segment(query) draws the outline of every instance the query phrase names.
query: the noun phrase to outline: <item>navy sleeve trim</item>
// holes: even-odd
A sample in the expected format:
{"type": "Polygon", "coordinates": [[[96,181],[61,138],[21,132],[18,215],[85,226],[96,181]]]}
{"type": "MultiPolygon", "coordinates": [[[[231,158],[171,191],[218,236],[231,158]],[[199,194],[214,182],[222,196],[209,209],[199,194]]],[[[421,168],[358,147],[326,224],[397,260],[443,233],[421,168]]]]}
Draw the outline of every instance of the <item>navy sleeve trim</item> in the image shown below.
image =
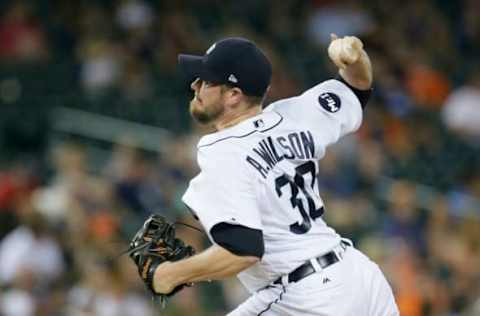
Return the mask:
{"type": "Polygon", "coordinates": [[[234,254],[240,256],[254,256],[262,259],[264,252],[264,245],[263,234],[261,230],[249,228],[241,225],[236,225],[222,222],[213,226],[210,231],[211,236],[216,243],[234,254]]]}
{"type": "Polygon", "coordinates": [[[349,87],[357,97],[360,102],[362,109],[365,109],[366,105],[370,98],[373,89],[372,88],[365,90],[361,90],[356,88],[352,86],[339,74],[338,74],[335,79],[342,82],[343,83],[349,87]]]}

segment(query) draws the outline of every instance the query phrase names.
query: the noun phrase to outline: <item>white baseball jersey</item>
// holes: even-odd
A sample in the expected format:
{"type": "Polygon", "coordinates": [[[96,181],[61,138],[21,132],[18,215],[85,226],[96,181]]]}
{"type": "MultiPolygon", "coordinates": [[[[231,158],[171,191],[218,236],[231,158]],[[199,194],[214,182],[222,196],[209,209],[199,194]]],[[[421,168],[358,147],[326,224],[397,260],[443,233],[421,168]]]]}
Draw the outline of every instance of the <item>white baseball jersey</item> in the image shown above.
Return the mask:
{"type": "Polygon", "coordinates": [[[327,252],[339,244],[340,236],[323,221],[322,215],[325,210],[317,185],[318,162],[324,155],[327,146],[338,141],[341,137],[358,129],[362,120],[362,110],[359,100],[348,86],[337,80],[332,79],[316,85],[299,96],[281,100],[272,104],[261,113],[234,126],[203,137],[198,144],[198,161],[201,171],[191,182],[183,198],[184,202],[196,215],[208,233],[215,224],[222,222],[241,225],[263,231],[265,250],[262,260],[238,275],[241,282],[252,292],[267,285],[280,276],[289,273],[309,259],[327,252]]]}

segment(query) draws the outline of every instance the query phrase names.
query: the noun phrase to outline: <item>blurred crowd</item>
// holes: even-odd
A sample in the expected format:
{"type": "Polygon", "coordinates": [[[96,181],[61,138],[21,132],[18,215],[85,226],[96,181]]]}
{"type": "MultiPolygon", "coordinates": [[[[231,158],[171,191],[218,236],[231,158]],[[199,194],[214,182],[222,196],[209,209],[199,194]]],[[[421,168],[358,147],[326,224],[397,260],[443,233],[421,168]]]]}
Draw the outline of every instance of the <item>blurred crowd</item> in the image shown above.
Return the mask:
{"type": "MultiPolygon", "coordinates": [[[[0,6],[0,316],[37,316],[224,315],[247,296],[235,280],[195,285],[179,294],[163,310],[150,298],[127,256],[119,256],[145,218],[152,212],[164,214],[172,220],[197,225],[179,200],[189,181],[196,174],[195,145],[204,129],[190,122],[186,105],[191,94],[174,69],[178,52],[202,54],[215,39],[231,35],[248,37],[259,43],[273,62],[274,75],[267,103],[296,94],[336,74],[326,54],[330,33],[360,36],[373,61],[375,84],[372,100],[366,110],[361,130],[330,149],[320,164],[320,191],[326,203],[326,221],[381,265],[392,285],[402,315],[480,316],[480,105],[480,2],[475,0],[450,1],[446,0],[362,1],[309,0],[257,1],[182,0],[172,1],[125,0],[121,1],[1,1],[0,6]],[[56,137],[50,112],[58,106],[72,108],[171,130],[171,137],[157,150],[146,149],[126,134],[102,143],[71,135],[56,137]]],[[[178,225],[179,235],[200,250],[209,245],[202,233],[178,225]]]]}

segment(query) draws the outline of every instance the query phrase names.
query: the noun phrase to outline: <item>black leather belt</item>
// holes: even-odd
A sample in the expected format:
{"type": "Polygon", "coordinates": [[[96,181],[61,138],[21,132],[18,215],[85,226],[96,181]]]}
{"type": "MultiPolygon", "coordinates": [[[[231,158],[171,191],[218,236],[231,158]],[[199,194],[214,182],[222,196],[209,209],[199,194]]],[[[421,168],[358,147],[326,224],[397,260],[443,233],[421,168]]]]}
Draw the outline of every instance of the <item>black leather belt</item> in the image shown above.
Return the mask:
{"type": "MultiPolygon", "coordinates": [[[[287,279],[287,283],[297,282],[302,279],[316,272],[310,261],[307,261],[293,271],[289,273],[287,279]]],[[[341,260],[335,252],[334,250],[329,252],[314,259],[319,263],[317,264],[323,269],[341,260]]],[[[344,251],[349,244],[342,241],[340,244],[344,251]]],[[[272,283],[274,284],[282,284],[282,277],[279,278],[272,283]]]]}

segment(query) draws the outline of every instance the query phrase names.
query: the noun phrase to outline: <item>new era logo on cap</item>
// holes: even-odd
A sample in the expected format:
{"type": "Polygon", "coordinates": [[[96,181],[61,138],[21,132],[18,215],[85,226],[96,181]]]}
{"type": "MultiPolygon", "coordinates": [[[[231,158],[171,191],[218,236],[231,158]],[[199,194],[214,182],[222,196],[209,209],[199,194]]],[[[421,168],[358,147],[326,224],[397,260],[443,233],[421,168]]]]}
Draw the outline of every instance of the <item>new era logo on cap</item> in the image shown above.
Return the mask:
{"type": "Polygon", "coordinates": [[[207,55],[211,53],[215,48],[216,47],[216,43],[215,43],[209,47],[206,52],[207,55]]]}
{"type": "Polygon", "coordinates": [[[232,74],[230,74],[229,78],[228,76],[228,81],[229,81],[233,83],[238,83],[238,79],[232,74]]]}

